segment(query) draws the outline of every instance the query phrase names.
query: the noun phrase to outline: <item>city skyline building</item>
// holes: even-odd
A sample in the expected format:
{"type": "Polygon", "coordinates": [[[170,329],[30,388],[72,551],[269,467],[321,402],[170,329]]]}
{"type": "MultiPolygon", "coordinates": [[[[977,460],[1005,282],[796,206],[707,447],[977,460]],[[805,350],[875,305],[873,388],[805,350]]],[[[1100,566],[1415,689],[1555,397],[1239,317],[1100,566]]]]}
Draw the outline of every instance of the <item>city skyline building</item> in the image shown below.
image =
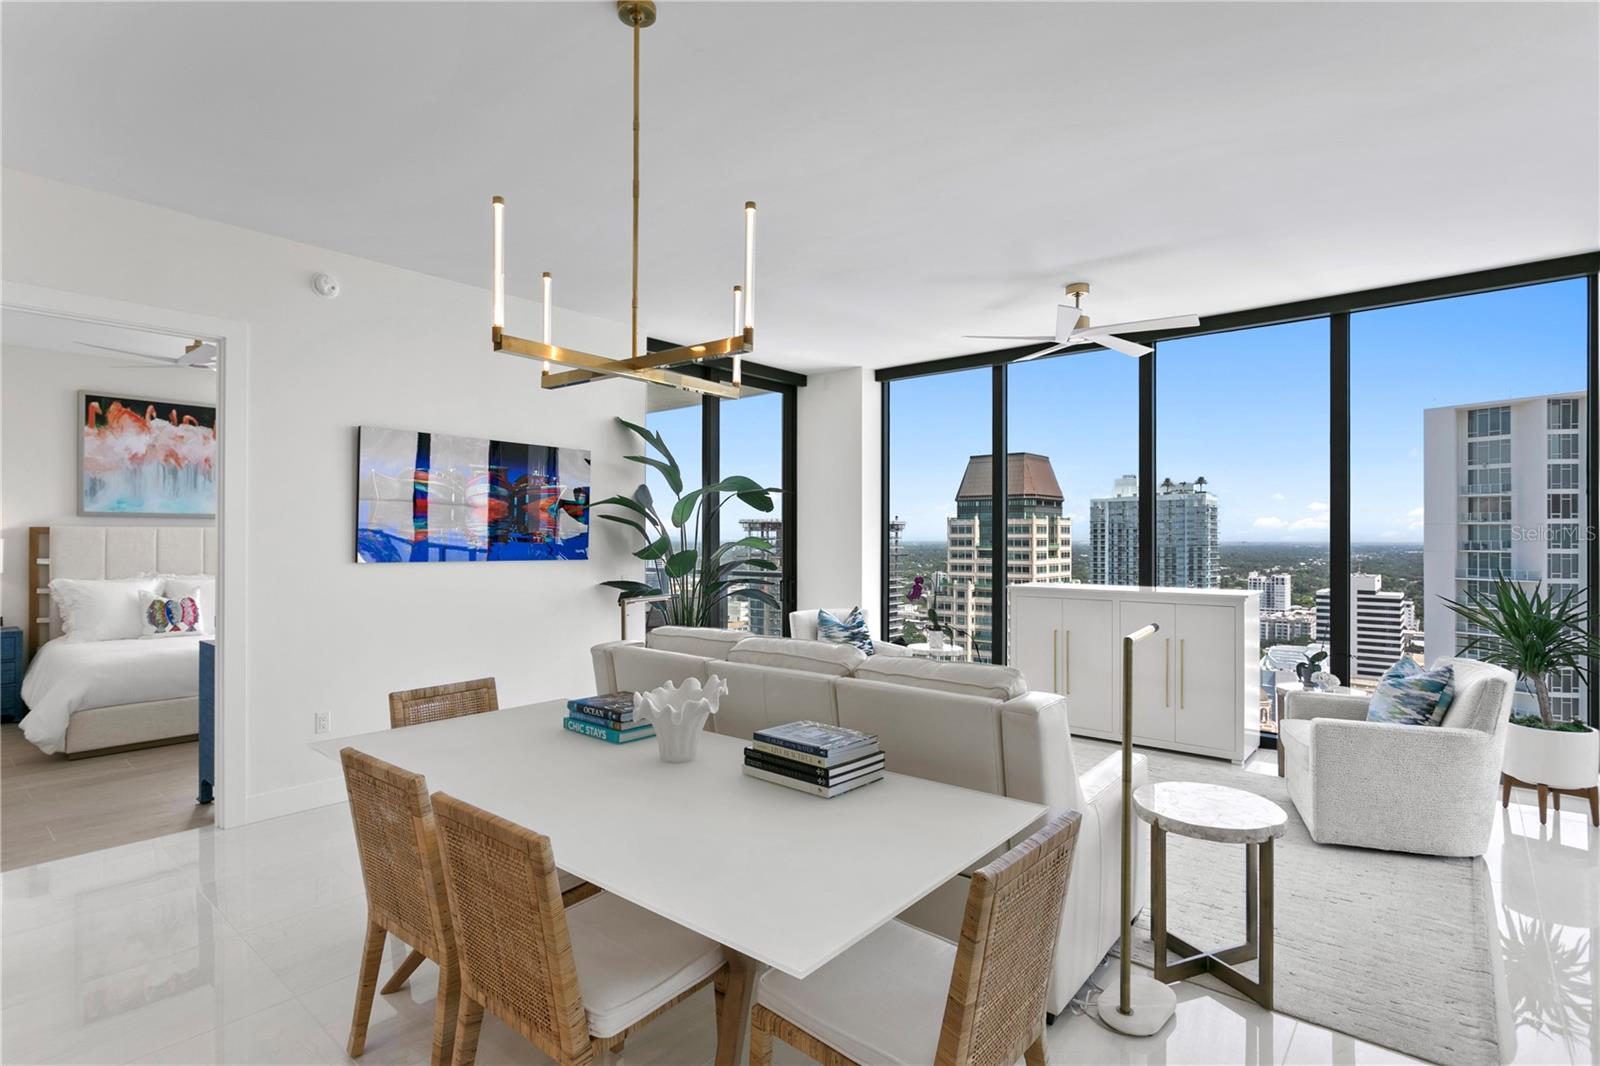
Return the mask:
{"type": "Polygon", "coordinates": [[[1292,578],[1290,574],[1277,571],[1262,573],[1251,571],[1247,578],[1247,589],[1260,593],[1260,610],[1264,616],[1267,612],[1287,612],[1292,605],[1292,578]]]}
{"type": "MultiPolygon", "coordinates": [[[[937,602],[941,612],[958,631],[958,640],[972,661],[989,661],[992,653],[992,585],[995,577],[992,561],[993,456],[971,455],[956,493],[956,515],[947,520],[947,586],[937,602]]],[[[1019,452],[1007,455],[1007,494],[1004,573],[1007,584],[1027,582],[1070,582],[1072,573],[1071,518],[1063,512],[1064,497],[1048,456],[1019,452]]]]}
{"type": "MultiPolygon", "coordinates": [[[[780,609],[755,599],[740,597],[728,599],[730,618],[736,604],[742,604],[747,621],[746,627],[751,634],[761,636],[781,636],[783,632],[783,615],[780,609]]],[[[757,536],[775,545],[771,557],[775,562],[782,559],[783,522],[776,518],[747,518],[739,520],[745,536],[757,536]]],[[[735,570],[734,577],[759,577],[767,591],[780,598],[781,574],[776,571],[751,570],[743,573],[735,570]]]]}
{"type": "MultiPolygon", "coordinates": [[[[1206,489],[1206,479],[1201,477],[1192,482],[1163,481],[1156,493],[1156,585],[1166,587],[1219,587],[1218,498],[1206,489]]],[[[1123,475],[1115,480],[1113,495],[1090,500],[1091,581],[1098,584],[1129,585],[1139,583],[1138,559],[1139,499],[1137,476],[1123,475]]]]}
{"type": "MultiPolygon", "coordinates": [[[[1587,406],[1583,392],[1568,392],[1427,409],[1424,414],[1424,570],[1427,660],[1458,655],[1476,631],[1444,606],[1443,596],[1464,602],[1469,592],[1492,590],[1497,573],[1529,586],[1539,582],[1554,597],[1583,592],[1588,580],[1584,527],[1588,511],[1585,470],[1587,406]]],[[[1582,718],[1588,691],[1572,671],[1562,671],[1550,678],[1552,715],[1561,721],[1582,718]]],[[[1519,710],[1534,711],[1532,694],[1519,693],[1519,710]]]]}
{"type": "MultiPolygon", "coordinates": [[[[1409,650],[1423,635],[1418,629],[1413,601],[1398,591],[1383,591],[1381,575],[1357,572],[1350,575],[1352,617],[1350,681],[1374,683],[1409,650]]],[[[1323,588],[1316,591],[1316,639],[1331,646],[1331,589],[1323,588]]],[[[1341,674],[1335,665],[1330,671],[1341,674]]]]}

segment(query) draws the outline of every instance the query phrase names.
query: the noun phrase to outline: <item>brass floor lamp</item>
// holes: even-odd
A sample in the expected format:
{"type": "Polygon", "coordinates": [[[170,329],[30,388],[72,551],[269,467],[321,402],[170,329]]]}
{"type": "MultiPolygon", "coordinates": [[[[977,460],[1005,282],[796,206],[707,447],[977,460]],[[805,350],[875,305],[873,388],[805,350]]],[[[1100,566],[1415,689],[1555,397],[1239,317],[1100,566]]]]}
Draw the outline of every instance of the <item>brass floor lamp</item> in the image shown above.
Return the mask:
{"type": "Polygon", "coordinates": [[[1144,973],[1133,974],[1131,958],[1134,878],[1134,823],[1132,774],[1133,682],[1133,645],[1157,633],[1160,627],[1152,622],[1123,638],[1123,685],[1121,865],[1121,924],[1119,996],[1113,1008],[1107,1009],[1105,993],[1098,1000],[1101,1021],[1115,1030],[1131,1036],[1149,1036],[1160,1030],[1175,1012],[1176,995],[1169,986],[1144,973]]]}

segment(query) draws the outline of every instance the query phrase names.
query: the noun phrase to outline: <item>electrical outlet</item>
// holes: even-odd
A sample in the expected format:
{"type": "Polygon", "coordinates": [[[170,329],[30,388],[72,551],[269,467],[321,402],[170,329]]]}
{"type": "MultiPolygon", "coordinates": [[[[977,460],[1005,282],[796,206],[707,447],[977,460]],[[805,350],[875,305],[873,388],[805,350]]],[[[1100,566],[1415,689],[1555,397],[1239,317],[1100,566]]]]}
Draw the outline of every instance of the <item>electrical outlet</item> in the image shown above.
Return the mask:
{"type": "Polygon", "coordinates": [[[319,734],[326,734],[330,732],[330,719],[329,712],[325,711],[319,711],[314,713],[314,733],[319,734]]]}

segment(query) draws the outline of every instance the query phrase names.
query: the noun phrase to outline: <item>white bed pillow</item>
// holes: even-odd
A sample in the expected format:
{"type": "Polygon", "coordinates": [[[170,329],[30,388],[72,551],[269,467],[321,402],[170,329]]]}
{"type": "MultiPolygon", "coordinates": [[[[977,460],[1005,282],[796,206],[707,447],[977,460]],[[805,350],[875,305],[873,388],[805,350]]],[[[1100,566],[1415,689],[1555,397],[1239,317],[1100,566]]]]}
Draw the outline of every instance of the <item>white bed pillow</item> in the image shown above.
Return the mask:
{"type": "Polygon", "coordinates": [[[211,575],[199,574],[195,575],[164,575],[162,594],[169,598],[191,597],[197,599],[201,615],[201,631],[208,635],[215,635],[216,578],[211,575]]]}
{"type": "Polygon", "coordinates": [[[99,641],[137,638],[141,636],[143,619],[140,593],[158,593],[163,581],[155,576],[132,579],[94,580],[58,578],[50,582],[49,589],[62,621],[64,639],[71,641],[99,641]]]}
{"type": "Polygon", "coordinates": [[[141,606],[141,639],[152,639],[179,636],[192,636],[202,634],[202,607],[198,594],[179,597],[170,597],[154,591],[141,591],[139,595],[141,606]]]}

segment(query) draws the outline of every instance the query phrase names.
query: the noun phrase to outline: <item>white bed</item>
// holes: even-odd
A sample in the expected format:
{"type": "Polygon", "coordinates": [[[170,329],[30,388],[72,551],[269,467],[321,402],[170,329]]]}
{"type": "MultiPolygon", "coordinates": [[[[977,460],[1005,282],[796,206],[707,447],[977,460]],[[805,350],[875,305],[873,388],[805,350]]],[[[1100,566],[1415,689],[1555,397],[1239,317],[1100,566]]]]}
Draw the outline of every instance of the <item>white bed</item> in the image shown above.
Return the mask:
{"type": "Polygon", "coordinates": [[[193,739],[198,732],[198,636],[142,640],[72,641],[61,639],[61,621],[47,590],[53,578],[112,579],[152,574],[216,574],[217,542],[215,526],[67,525],[35,528],[30,538],[30,570],[36,582],[38,608],[33,629],[35,646],[22,687],[22,697],[29,710],[21,725],[25,737],[46,753],[64,752],[68,758],[193,739]]]}

